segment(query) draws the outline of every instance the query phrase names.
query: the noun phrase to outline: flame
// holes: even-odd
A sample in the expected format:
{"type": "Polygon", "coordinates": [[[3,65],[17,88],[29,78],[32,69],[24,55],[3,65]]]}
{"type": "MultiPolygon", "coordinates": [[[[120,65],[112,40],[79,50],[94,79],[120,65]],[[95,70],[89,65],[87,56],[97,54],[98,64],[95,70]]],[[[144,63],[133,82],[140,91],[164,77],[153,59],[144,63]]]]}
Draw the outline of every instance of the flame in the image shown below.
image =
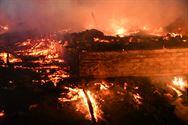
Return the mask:
{"type": "Polygon", "coordinates": [[[4,61],[2,62],[6,64],[8,63],[9,60],[9,63],[14,63],[21,62],[23,61],[19,58],[15,58],[12,54],[4,52],[3,52],[1,53],[0,54],[0,60],[4,61]]]}
{"type": "MultiPolygon", "coordinates": [[[[69,87],[64,87],[65,90],[66,88],[69,92],[65,95],[67,97],[60,98],[58,99],[62,102],[76,102],[72,104],[75,108],[77,112],[78,111],[85,115],[85,118],[91,120],[91,116],[87,98],[83,90],[84,89],[76,88],[78,87],[73,88],[69,87]]],[[[99,105],[96,100],[94,95],[93,95],[91,91],[88,91],[86,92],[89,98],[89,99],[91,102],[93,109],[93,114],[96,120],[97,121],[101,118],[102,112],[99,107],[99,105]]]]}
{"type": "Polygon", "coordinates": [[[174,77],[174,80],[172,82],[174,86],[183,91],[187,88],[187,83],[182,79],[184,78],[178,77],[174,77]]]}
{"type": "Polygon", "coordinates": [[[178,33],[172,33],[174,32],[168,34],[172,37],[181,37],[182,39],[183,35],[178,33]]]}
{"type": "Polygon", "coordinates": [[[182,79],[184,78],[180,77],[174,77],[174,79],[173,79],[171,84],[168,84],[168,87],[172,89],[174,91],[175,91],[178,97],[182,96],[186,90],[186,89],[188,86],[187,87],[187,82],[182,79]]]}
{"type": "Polygon", "coordinates": [[[137,94],[133,94],[134,99],[136,103],[140,105],[141,104],[142,104],[141,100],[144,99],[138,94],[140,93],[135,93],[137,94]]]}
{"type": "Polygon", "coordinates": [[[30,63],[32,63],[35,65],[37,65],[37,67],[30,67],[18,66],[14,66],[14,68],[30,69],[38,73],[43,74],[43,75],[48,78],[45,78],[41,80],[33,80],[33,82],[38,83],[42,83],[42,84],[52,81],[55,87],[59,81],[65,78],[69,77],[69,74],[63,70],[66,68],[63,66],[64,60],[62,54],[63,56],[63,49],[62,42],[57,40],[54,36],[51,35],[43,37],[34,39],[28,39],[25,41],[19,42],[15,44],[17,51],[15,51],[16,54],[21,57],[25,57],[30,58],[34,57],[36,59],[34,60],[31,59],[30,63]]]}
{"type": "Polygon", "coordinates": [[[124,37],[126,30],[122,27],[117,29],[115,34],[121,37],[124,37]]]}
{"type": "Polygon", "coordinates": [[[19,55],[30,56],[43,56],[43,58],[41,58],[43,59],[36,61],[44,64],[48,64],[54,62],[52,61],[63,62],[65,61],[63,59],[59,59],[61,58],[60,54],[62,53],[62,48],[61,44],[58,43],[61,41],[58,41],[52,38],[40,38],[42,39],[33,40],[29,39],[26,41],[15,44],[19,47],[25,47],[26,49],[19,51],[15,52],[19,55]]]}

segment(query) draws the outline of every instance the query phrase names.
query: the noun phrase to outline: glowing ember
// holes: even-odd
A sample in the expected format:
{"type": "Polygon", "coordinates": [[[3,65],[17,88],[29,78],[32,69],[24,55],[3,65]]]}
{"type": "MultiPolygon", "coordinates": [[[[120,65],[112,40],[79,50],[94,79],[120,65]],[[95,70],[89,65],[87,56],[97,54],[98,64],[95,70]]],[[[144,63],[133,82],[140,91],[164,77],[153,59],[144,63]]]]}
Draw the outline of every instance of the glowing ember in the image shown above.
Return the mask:
{"type": "Polygon", "coordinates": [[[54,61],[60,62],[64,62],[61,58],[62,48],[61,44],[58,43],[60,42],[52,38],[42,38],[40,39],[33,40],[29,39],[26,41],[15,44],[19,47],[25,47],[25,49],[17,51],[16,53],[19,55],[28,56],[37,56],[37,57],[39,56],[44,57],[40,59],[42,60],[38,60],[36,61],[44,64],[48,64],[53,62],[54,61]]]}
{"type": "Polygon", "coordinates": [[[107,40],[98,38],[94,38],[94,42],[98,42],[109,43],[111,41],[107,40]]]}
{"type": "Polygon", "coordinates": [[[0,113],[0,117],[4,117],[5,115],[4,111],[3,109],[0,113]]]}
{"type": "Polygon", "coordinates": [[[95,83],[95,86],[98,85],[100,86],[100,90],[108,90],[110,86],[106,83],[103,81],[100,83],[95,83]]]}
{"type": "Polygon", "coordinates": [[[141,104],[142,104],[141,100],[144,99],[137,93],[135,94],[133,94],[134,99],[136,103],[140,105],[141,104]]]}
{"type": "MultiPolygon", "coordinates": [[[[50,35],[48,36],[36,39],[28,39],[25,41],[19,42],[15,44],[15,49],[16,47],[15,54],[24,59],[26,59],[26,62],[23,61],[23,63],[30,63],[34,65],[35,66],[25,66],[15,65],[14,68],[29,69],[30,69],[35,72],[42,74],[44,79],[40,80],[31,80],[35,83],[39,83],[43,84],[49,82],[53,82],[55,87],[59,81],[60,82],[63,79],[69,77],[69,74],[66,72],[64,70],[65,67],[63,65],[64,62],[63,57],[63,46],[60,41],[57,40],[55,36],[50,35]]],[[[3,60],[6,61],[6,56],[4,56],[3,60]]]]}
{"type": "Polygon", "coordinates": [[[88,119],[92,120],[93,122],[97,121],[102,118],[102,116],[101,118],[102,112],[99,108],[99,106],[95,98],[95,97],[90,91],[86,91],[82,89],[75,87],[76,88],[65,87],[69,92],[63,96],[67,96],[65,98],[63,97],[64,98],[59,98],[60,101],[65,102],[72,102],[73,106],[75,106],[76,111],[78,111],[85,115],[85,118],[88,119]]]}
{"type": "Polygon", "coordinates": [[[1,30],[4,31],[8,31],[9,29],[8,25],[2,26],[4,25],[0,25],[0,32],[1,30]]]}
{"type": "Polygon", "coordinates": [[[182,34],[174,33],[169,33],[171,37],[181,37],[182,39],[183,35],[182,34]]]}
{"type": "MultiPolygon", "coordinates": [[[[48,77],[53,83],[55,87],[56,86],[58,82],[64,78],[68,78],[70,76],[67,74],[62,70],[59,70],[57,71],[53,74],[49,74],[48,77]]],[[[49,70],[46,71],[49,72],[49,70]]]]}
{"type": "Polygon", "coordinates": [[[0,60],[4,61],[2,62],[6,64],[9,62],[10,63],[22,62],[22,60],[18,58],[16,58],[11,54],[4,52],[2,53],[0,53],[0,60]]]}

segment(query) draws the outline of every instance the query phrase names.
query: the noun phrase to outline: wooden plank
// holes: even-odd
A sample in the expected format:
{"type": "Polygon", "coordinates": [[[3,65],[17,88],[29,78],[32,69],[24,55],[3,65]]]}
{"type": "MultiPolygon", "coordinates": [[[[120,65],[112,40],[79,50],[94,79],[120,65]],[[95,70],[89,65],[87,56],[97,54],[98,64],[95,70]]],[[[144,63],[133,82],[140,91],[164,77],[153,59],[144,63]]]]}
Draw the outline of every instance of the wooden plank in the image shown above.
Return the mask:
{"type": "Polygon", "coordinates": [[[183,75],[188,74],[188,50],[187,48],[185,49],[172,49],[150,50],[124,51],[102,52],[85,52],[80,54],[80,76],[83,77],[103,78],[114,77],[138,76],[154,76],[175,75],[183,75]]]}

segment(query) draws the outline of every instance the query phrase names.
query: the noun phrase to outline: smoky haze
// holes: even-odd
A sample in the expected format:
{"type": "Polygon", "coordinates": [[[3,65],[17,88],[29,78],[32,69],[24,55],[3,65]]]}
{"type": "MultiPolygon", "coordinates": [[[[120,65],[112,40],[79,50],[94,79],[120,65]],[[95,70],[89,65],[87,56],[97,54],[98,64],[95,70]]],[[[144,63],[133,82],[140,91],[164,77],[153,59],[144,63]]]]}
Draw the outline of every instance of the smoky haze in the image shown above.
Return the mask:
{"type": "Polygon", "coordinates": [[[87,29],[92,28],[96,28],[100,30],[104,31],[108,33],[113,32],[116,28],[123,27],[130,30],[136,27],[141,27],[145,26],[150,27],[166,27],[174,23],[179,19],[183,20],[185,26],[187,19],[186,15],[188,15],[187,10],[188,5],[186,0],[99,0],[49,0],[0,0],[0,24],[3,25],[8,24],[11,30],[11,31],[24,30],[28,30],[51,31],[56,31],[64,29],[70,29],[73,31],[78,31],[87,29]]]}

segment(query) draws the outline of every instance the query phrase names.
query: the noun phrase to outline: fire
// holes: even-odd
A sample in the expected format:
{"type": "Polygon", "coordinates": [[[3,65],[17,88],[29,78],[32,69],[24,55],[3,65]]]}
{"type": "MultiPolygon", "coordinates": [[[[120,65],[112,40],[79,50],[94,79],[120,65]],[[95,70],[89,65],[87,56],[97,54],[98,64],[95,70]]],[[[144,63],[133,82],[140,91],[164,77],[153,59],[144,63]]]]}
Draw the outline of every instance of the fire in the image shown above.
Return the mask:
{"type": "Polygon", "coordinates": [[[98,38],[94,38],[94,42],[100,42],[105,43],[109,43],[111,41],[107,40],[98,38]]]}
{"type": "MultiPolygon", "coordinates": [[[[59,70],[55,72],[56,73],[50,74],[48,76],[48,77],[54,84],[54,86],[56,86],[58,82],[62,79],[67,78],[70,76],[67,74],[62,70],[59,70]]],[[[45,72],[49,73],[51,71],[48,70],[45,72]]]]}
{"type": "Polygon", "coordinates": [[[151,35],[162,36],[166,34],[163,28],[161,27],[154,27],[146,25],[139,25],[133,26],[127,19],[123,18],[121,19],[113,19],[111,20],[111,24],[109,25],[110,29],[109,28],[109,33],[106,33],[112,35],[117,35],[121,37],[127,36],[132,34],[136,34],[140,32],[144,32],[142,31],[146,32],[151,35]]]}
{"type": "Polygon", "coordinates": [[[4,64],[7,64],[8,62],[11,63],[21,62],[23,61],[19,58],[15,58],[12,54],[4,52],[0,53],[0,60],[2,60],[4,64]]]}
{"type": "Polygon", "coordinates": [[[140,105],[141,104],[142,104],[141,100],[144,99],[138,94],[140,93],[135,93],[137,94],[133,94],[134,99],[136,103],[140,105]]]}
{"type": "Polygon", "coordinates": [[[174,80],[172,82],[174,86],[183,91],[186,89],[187,85],[187,83],[182,79],[184,78],[178,77],[174,77],[174,80]]]}
{"type": "Polygon", "coordinates": [[[4,110],[3,109],[0,113],[0,118],[5,116],[4,110]]]}
{"type": "Polygon", "coordinates": [[[48,64],[52,62],[54,60],[58,62],[63,62],[62,58],[61,60],[60,58],[61,58],[60,54],[62,53],[62,48],[60,44],[59,45],[59,41],[54,40],[56,39],[48,38],[40,38],[42,39],[33,40],[29,39],[26,41],[15,44],[19,47],[25,47],[26,49],[15,52],[19,55],[30,56],[42,56],[44,57],[43,60],[39,60],[42,62],[40,63],[44,63],[48,64]]]}
{"type": "Polygon", "coordinates": [[[73,103],[72,103],[76,110],[77,111],[78,111],[85,115],[85,118],[93,121],[94,122],[98,121],[101,118],[102,112],[99,107],[99,105],[96,100],[94,95],[93,95],[91,91],[86,91],[82,89],[77,87],[74,88],[68,87],[63,88],[66,89],[69,91],[67,94],[64,95],[67,97],[60,98],[58,99],[62,102],[75,102],[73,103]]]}
{"type": "Polygon", "coordinates": [[[149,27],[145,26],[143,26],[142,30],[147,31],[150,29],[149,27]]]}
{"type": "Polygon", "coordinates": [[[119,27],[116,31],[116,35],[119,35],[120,37],[124,37],[126,31],[122,26],[120,29],[119,27]]]}
{"type": "Polygon", "coordinates": [[[182,96],[183,94],[181,91],[172,86],[169,86],[171,89],[175,91],[178,97],[182,96]]]}
{"type": "Polygon", "coordinates": [[[135,87],[131,92],[128,92],[126,88],[127,88],[128,84],[127,83],[121,84],[117,83],[117,85],[113,84],[115,83],[111,83],[104,81],[94,81],[96,82],[91,82],[91,84],[87,84],[87,86],[85,84],[81,87],[74,86],[68,87],[63,87],[65,91],[64,91],[59,99],[63,104],[63,105],[66,103],[71,104],[74,108],[75,110],[79,112],[85,116],[85,119],[91,120],[94,122],[93,123],[102,121],[106,121],[103,117],[103,111],[102,107],[103,103],[105,106],[106,102],[106,98],[107,100],[110,98],[112,102],[116,102],[117,100],[121,100],[128,99],[124,97],[130,97],[131,101],[130,102],[132,105],[132,101],[134,102],[133,104],[138,108],[142,103],[143,105],[143,99],[139,93],[136,91],[140,88],[139,87],[135,87]]]}
{"type": "Polygon", "coordinates": [[[186,90],[186,89],[188,86],[187,87],[187,82],[182,79],[184,78],[180,77],[174,77],[173,81],[172,79],[172,84],[169,84],[168,87],[172,89],[174,91],[175,91],[178,97],[182,96],[186,90]]]}
{"type": "MultiPolygon", "coordinates": [[[[32,67],[19,65],[13,67],[15,68],[30,69],[38,73],[43,74],[43,76],[48,77],[41,80],[33,80],[33,82],[37,83],[41,83],[43,84],[51,81],[52,82],[54,83],[54,86],[56,86],[58,82],[65,78],[69,77],[69,74],[63,70],[66,68],[63,66],[64,60],[62,54],[63,56],[63,46],[61,43],[61,41],[57,40],[54,36],[50,35],[44,37],[32,39],[28,39],[25,41],[19,42],[15,44],[16,48],[15,54],[24,59],[29,59],[29,62],[30,63],[35,65],[37,66],[32,67]]],[[[24,62],[22,63],[28,63],[28,61],[26,62],[22,61],[24,62]]],[[[4,60],[6,59],[5,57],[4,60]]]]}
{"type": "Polygon", "coordinates": [[[182,38],[184,36],[182,34],[176,33],[169,33],[171,37],[178,37],[178,36],[182,38]]]}
{"type": "Polygon", "coordinates": [[[100,83],[96,83],[93,85],[97,86],[97,84],[100,88],[100,90],[108,90],[110,87],[111,86],[107,84],[103,81],[100,83]]]}
{"type": "Polygon", "coordinates": [[[9,29],[8,25],[2,26],[4,25],[0,25],[1,30],[0,31],[2,30],[3,31],[8,31],[9,29]]]}

